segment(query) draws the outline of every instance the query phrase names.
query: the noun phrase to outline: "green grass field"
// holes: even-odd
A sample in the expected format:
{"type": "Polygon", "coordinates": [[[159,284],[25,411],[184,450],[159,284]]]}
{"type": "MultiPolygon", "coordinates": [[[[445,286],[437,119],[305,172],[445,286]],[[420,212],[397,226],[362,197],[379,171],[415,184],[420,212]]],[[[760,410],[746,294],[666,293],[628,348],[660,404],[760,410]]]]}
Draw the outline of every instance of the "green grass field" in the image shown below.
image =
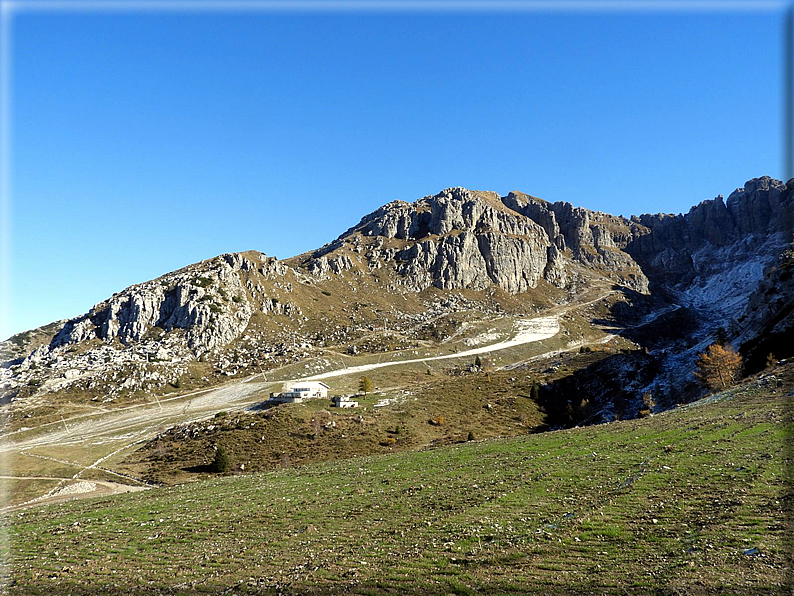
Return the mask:
{"type": "Polygon", "coordinates": [[[261,593],[458,594],[592,593],[597,594],[789,594],[786,565],[791,559],[791,496],[785,479],[792,452],[785,446],[794,425],[783,396],[792,390],[749,382],[714,399],[647,418],[509,439],[464,443],[437,449],[354,458],[250,475],[225,477],[131,494],[54,504],[7,515],[7,573],[5,591],[10,594],[257,594],[261,593]]]}

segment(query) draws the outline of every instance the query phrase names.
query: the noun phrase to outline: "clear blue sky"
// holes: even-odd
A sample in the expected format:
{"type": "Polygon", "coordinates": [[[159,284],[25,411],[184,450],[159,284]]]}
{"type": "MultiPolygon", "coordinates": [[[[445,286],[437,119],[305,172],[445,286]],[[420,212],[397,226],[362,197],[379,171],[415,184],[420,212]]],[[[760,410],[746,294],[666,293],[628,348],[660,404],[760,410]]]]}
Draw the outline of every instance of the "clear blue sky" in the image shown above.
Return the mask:
{"type": "Polygon", "coordinates": [[[600,11],[276,11],[217,12],[21,10],[11,21],[11,199],[8,205],[6,311],[0,337],[81,313],[118,290],[217,254],[253,249],[284,258],[324,245],[384,203],[397,199],[411,201],[453,185],[505,194],[513,189],[610,213],[684,212],[701,200],[729,193],[748,179],[765,174],[783,179],[783,8],[762,10],[600,11]]]}

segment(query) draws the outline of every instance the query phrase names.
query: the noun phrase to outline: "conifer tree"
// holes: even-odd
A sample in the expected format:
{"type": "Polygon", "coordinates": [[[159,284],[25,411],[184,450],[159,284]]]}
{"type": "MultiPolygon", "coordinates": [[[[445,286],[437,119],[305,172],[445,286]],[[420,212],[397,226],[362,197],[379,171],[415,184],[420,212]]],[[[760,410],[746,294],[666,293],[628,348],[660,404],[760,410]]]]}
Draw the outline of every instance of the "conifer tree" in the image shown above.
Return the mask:
{"type": "Polygon", "coordinates": [[[703,385],[712,390],[723,390],[731,386],[739,376],[742,363],[741,356],[729,345],[724,346],[715,343],[710,345],[706,351],[699,356],[695,376],[703,385]]]}
{"type": "Polygon", "coordinates": [[[225,450],[221,445],[218,445],[215,454],[214,460],[212,466],[213,471],[220,473],[227,473],[229,466],[229,460],[225,450]]]}
{"type": "Polygon", "coordinates": [[[360,378],[359,385],[359,392],[366,394],[373,391],[374,387],[372,380],[368,377],[365,376],[360,378]]]}

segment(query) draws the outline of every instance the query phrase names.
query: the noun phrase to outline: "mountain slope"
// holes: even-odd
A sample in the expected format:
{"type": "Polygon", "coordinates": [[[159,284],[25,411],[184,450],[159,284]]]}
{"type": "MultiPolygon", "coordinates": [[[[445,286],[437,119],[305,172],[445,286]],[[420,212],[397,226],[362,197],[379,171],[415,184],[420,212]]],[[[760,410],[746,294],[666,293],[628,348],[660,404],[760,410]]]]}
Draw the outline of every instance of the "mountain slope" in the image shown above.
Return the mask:
{"type": "MultiPolygon", "coordinates": [[[[718,327],[725,327],[729,337],[759,358],[770,334],[782,337],[791,327],[792,297],[785,259],[774,265],[791,242],[794,180],[787,184],[764,177],[747,182],[724,202],[722,197],[701,203],[684,216],[648,215],[626,219],[512,192],[505,196],[455,187],[410,203],[394,201],[368,215],[333,242],[316,251],[282,261],[254,252],[222,255],[128,288],[99,304],[83,316],[13,337],[2,345],[5,360],[0,368],[0,388],[16,419],[63,397],[75,404],[135,402],[181,390],[212,386],[230,376],[249,375],[311,358],[330,363],[340,354],[443,347],[445,339],[477,332],[477,324],[499,316],[526,317],[558,304],[584,302],[595,288],[614,295],[590,323],[632,327],[660,313],[671,313],[655,321],[676,325],[685,320],[687,333],[658,334],[658,326],[635,329],[632,339],[656,356],[662,376],[646,388],[668,393],[691,371],[694,354],[707,345],[718,327]],[[774,308],[765,299],[775,293],[774,308]]],[[[773,344],[778,351],[791,350],[780,340],[773,344]]]]}
{"type": "Polygon", "coordinates": [[[601,594],[790,594],[788,521],[792,513],[784,442],[794,428],[791,413],[780,400],[794,388],[794,365],[788,363],[718,396],[650,418],[497,441],[474,442],[428,451],[359,458],[258,474],[223,478],[114,497],[61,504],[8,515],[11,539],[7,593],[136,594],[182,593],[311,594],[475,593],[538,594],[596,593],[601,594]]]}

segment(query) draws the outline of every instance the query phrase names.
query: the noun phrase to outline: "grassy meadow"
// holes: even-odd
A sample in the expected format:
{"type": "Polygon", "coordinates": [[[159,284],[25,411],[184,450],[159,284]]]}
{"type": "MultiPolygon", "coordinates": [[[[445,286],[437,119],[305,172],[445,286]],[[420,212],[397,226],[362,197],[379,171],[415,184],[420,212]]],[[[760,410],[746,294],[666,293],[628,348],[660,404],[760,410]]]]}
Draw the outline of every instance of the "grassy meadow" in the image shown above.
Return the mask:
{"type": "Polygon", "coordinates": [[[6,594],[327,594],[527,594],[587,593],[602,594],[791,594],[786,567],[791,558],[791,494],[786,481],[792,451],[785,446],[793,427],[787,400],[794,370],[780,366],[775,382],[754,379],[722,395],[647,418],[506,439],[468,442],[434,449],[353,458],[245,475],[241,474],[118,496],[59,503],[7,515],[6,594]]]}

